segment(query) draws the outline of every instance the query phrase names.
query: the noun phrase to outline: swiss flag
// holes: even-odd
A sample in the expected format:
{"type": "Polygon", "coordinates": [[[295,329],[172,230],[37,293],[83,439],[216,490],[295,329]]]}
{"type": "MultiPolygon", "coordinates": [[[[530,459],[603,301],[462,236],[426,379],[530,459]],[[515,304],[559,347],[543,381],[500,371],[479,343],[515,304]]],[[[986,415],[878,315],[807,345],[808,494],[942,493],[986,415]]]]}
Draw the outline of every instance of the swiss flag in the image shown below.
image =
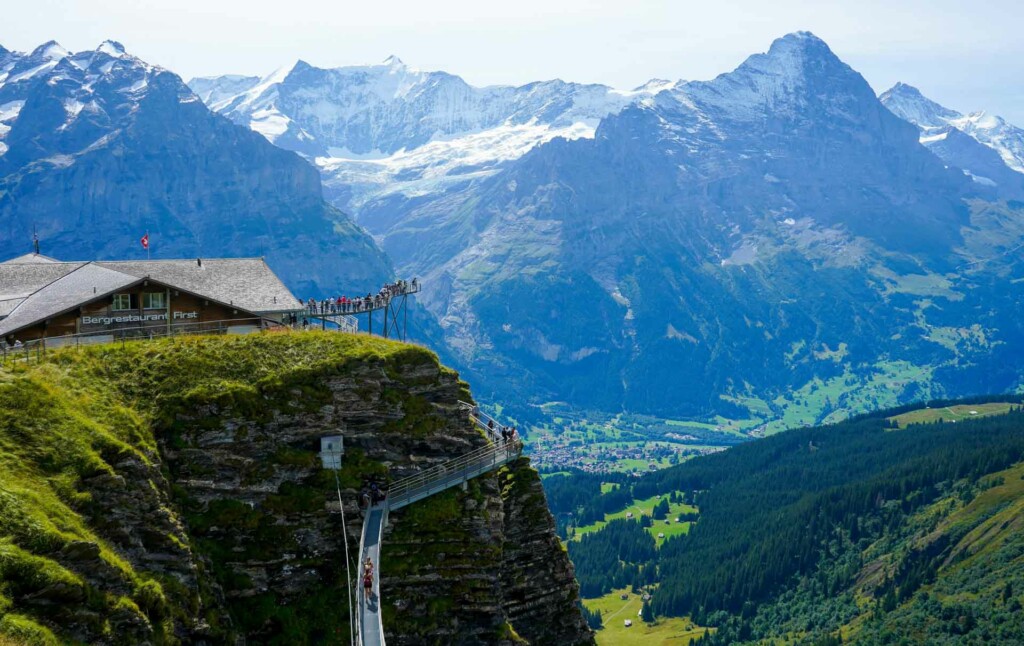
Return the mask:
{"type": "Polygon", "coordinates": [[[149,249],[149,238],[148,231],[141,239],[140,241],[143,248],[147,250],[149,249]]]}

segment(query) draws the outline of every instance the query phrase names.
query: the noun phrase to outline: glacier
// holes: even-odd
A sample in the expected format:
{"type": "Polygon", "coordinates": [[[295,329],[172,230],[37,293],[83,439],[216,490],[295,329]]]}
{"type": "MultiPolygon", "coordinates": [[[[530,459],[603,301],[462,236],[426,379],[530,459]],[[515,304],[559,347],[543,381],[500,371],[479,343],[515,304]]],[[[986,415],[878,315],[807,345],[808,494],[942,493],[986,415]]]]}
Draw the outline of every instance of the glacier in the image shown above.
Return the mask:
{"type": "Polygon", "coordinates": [[[394,55],[379,64],[322,69],[300,60],[260,78],[234,75],[194,79],[188,84],[210,108],[258,132],[277,145],[304,155],[320,169],[328,195],[338,207],[357,214],[366,202],[396,194],[411,198],[444,191],[499,172],[503,165],[556,138],[571,140],[593,137],[599,121],[633,103],[674,87],[673,83],[657,79],[633,90],[618,90],[602,85],[570,83],[556,80],[518,86],[473,87],[457,76],[437,71],[424,71],[408,66],[394,55]]]}

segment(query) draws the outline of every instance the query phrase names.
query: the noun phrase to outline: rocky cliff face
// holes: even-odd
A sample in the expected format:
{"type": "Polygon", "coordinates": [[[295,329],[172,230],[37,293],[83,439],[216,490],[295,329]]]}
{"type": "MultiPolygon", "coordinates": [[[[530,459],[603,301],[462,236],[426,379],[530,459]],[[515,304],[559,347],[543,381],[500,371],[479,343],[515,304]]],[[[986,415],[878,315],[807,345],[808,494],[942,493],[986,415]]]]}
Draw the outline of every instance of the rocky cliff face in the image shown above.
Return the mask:
{"type": "MultiPolygon", "coordinates": [[[[355,496],[364,475],[401,476],[468,451],[484,442],[456,404],[469,396],[466,385],[427,352],[411,346],[339,335],[313,333],[270,338],[189,340],[63,355],[60,366],[46,365],[11,379],[26,396],[43,387],[39,371],[58,376],[56,398],[82,396],[89,402],[78,421],[101,425],[120,438],[122,457],[96,448],[103,465],[68,474],[59,493],[53,479],[40,481],[39,488],[69,500],[59,509],[44,508],[18,491],[9,474],[0,475],[0,491],[51,524],[67,528],[61,543],[30,541],[14,530],[12,504],[0,508],[0,636],[31,630],[48,639],[108,643],[229,643],[242,636],[250,643],[345,643],[349,636],[343,529],[347,529],[354,560],[362,524],[355,496]],[[76,583],[25,580],[4,561],[7,545],[68,574],[76,583]],[[319,437],[343,434],[346,452],[339,475],[348,526],[342,527],[334,475],[320,468],[319,437]],[[119,412],[101,420],[89,419],[112,406],[119,412]]],[[[478,478],[465,491],[453,490],[394,513],[384,541],[381,575],[387,637],[394,644],[593,643],[578,611],[572,567],[557,540],[536,473],[525,459],[497,473],[478,478]]],[[[15,452],[11,440],[24,424],[7,414],[0,429],[3,452],[15,452]]],[[[89,433],[74,438],[68,452],[83,451],[92,441],[89,433]]],[[[16,404],[9,383],[0,385],[4,405],[16,404]]],[[[55,425],[63,410],[52,413],[55,425]]]]}
{"type": "Polygon", "coordinates": [[[382,593],[386,604],[386,630],[389,643],[414,645],[423,644],[523,643],[540,644],[592,644],[592,637],[576,607],[577,589],[572,566],[553,530],[553,524],[537,474],[524,459],[493,475],[473,480],[465,492],[450,491],[394,514],[390,531],[385,534],[382,593]]]}

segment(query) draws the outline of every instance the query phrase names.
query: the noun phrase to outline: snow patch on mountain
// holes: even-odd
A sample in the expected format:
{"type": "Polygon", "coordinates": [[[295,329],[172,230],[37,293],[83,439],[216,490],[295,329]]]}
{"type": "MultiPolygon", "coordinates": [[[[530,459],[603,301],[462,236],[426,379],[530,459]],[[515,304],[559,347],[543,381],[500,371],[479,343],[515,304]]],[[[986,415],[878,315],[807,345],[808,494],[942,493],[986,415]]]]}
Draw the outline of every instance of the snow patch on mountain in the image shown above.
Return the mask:
{"type": "Polygon", "coordinates": [[[1018,172],[1024,173],[1024,130],[1010,124],[1000,117],[980,111],[950,121],[951,125],[966,133],[982,143],[996,150],[1010,168],[1018,172]]]}
{"type": "Polygon", "coordinates": [[[400,150],[392,155],[368,154],[361,155],[342,149],[332,149],[333,156],[319,157],[314,160],[324,175],[327,186],[348,186],[353,192],[348,205],[357,209],[370,200],[393,194],[416,197],[444,191],[454,186],[500,172],[499,163],[517,159],[535,147],[559,137],[569,140],[594,137],[595,124],[580,122],[559,128],[534,122],[520,125],[506,124],[480,132],[457,137],[439,139],[411,150],[400,150]]]}
{"type": "Polygon", "coordinates": [[[6,153],[9,149],[4,140],[6,136],[10,131],[19,114],[25,103],[25,100],[15,100],[0,104],[0,156],[6,153]]]}

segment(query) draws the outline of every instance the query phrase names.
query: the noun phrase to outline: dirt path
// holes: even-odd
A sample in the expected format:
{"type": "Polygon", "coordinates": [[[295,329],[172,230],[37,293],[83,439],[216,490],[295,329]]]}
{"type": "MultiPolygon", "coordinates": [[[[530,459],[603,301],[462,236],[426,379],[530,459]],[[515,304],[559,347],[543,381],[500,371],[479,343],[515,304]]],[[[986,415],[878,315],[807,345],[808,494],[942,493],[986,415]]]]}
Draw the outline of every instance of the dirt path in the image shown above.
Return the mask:
{"type": "Polygon", "coordinates": [[[632,598],[623,603],[625,604],[613,613],[601,619],[605,620],[610,619],[616,616],[624,610],[628,606],[633,602],[632,598]]]}

